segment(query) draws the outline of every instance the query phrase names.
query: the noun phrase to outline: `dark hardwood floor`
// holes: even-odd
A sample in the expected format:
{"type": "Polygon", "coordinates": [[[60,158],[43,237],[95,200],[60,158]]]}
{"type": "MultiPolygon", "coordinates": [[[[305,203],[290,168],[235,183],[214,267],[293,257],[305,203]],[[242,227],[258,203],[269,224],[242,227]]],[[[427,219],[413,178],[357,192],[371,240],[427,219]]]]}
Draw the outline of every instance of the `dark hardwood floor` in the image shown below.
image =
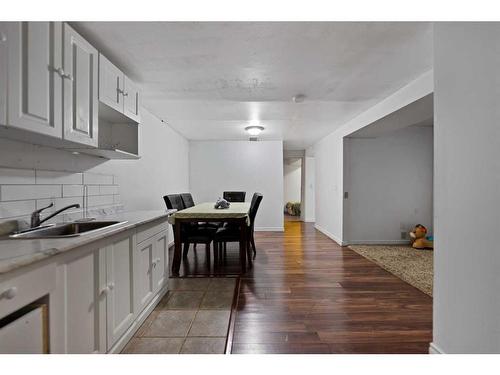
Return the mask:
{"type": "MultiPolygon", "coordinates": [[[[315,229],[312,224],[285,220],[285,233],[261,232],[256,233],[257,256],[251,269],[242,276],[233,336],[232,353],[427,353],[432,336],[432,299],[418,290],[347,248],[343,248],[315,229]]],[[[195,252],[191,247],[188,258],[181,266],[181,276],[213,274],[214,270],[207,271],[204,246],[200,246],[195,252]]],[[[238,270],[238,251],[235,243],[228,247],[227,265],[218,273],[225,274],[235,274],[238,270]]]]}

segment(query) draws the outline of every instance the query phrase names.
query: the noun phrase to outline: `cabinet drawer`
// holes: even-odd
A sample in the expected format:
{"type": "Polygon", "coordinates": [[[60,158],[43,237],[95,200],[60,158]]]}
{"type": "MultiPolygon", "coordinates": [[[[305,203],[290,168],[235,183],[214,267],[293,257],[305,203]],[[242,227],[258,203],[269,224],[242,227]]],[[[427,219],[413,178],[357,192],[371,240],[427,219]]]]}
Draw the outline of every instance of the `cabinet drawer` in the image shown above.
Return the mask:
{"type": "Polygon", "coordinates": [[[142,226],[137,229],[137,244],[138,244],[149,238],[150,238],[163,231],[165,231],[168,229],[168,225],[166,219],[165,221],[159,222],[150,223],[142,226]]]}
{"type": "Polygon", "coordinates": [[[29,306],[25,309],[19,310],[20,316],[15,317],[8,323],[4,326],[0,328],[0,354],[41,354],[48,353],[47,307],[46,304],[36,307],[29,306]]]}
{"type": "Polygon", "coordinates": [[[54,290],[56,281],[56,267],[54,263],[26,272],[8,279],[0,281],[0,319],[11,313],[23,307],[54,290]]]}

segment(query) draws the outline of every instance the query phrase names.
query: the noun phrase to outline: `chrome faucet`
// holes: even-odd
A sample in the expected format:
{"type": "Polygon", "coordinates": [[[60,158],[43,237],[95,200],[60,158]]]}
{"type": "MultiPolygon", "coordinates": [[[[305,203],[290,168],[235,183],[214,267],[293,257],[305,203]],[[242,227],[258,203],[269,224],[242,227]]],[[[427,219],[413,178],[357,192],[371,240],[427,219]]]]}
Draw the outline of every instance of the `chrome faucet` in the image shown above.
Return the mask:
{"type": "Polygon", "coordinates": [[[31,214],[31,228],[34,228],[39,226],[44,222],[52,218],[62,212],[71,208],[80,208],[80,204],[73,204],[60,209],[50,215],[46,217],[42,220],[40,218],[40,213],[44,210],[46,209],[54,206],[54,203],[52,203],[46,207],[39,209],[35,211],[31,214]]]}

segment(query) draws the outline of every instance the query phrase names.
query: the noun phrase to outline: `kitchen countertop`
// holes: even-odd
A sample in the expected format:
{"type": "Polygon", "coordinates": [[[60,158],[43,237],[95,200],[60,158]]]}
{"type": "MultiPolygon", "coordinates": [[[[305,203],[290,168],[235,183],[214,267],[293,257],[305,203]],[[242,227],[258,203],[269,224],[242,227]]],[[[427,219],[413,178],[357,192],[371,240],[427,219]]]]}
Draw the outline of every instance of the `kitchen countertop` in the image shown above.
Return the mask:
{"type": "Polygon", "coordinates": [[[158,210],[156,211],[141,211],[121,212],[117,214],[96,217],[97,220],[114,221],[126,221],[125,223],[108,229],[102,229],[95,233],[89,233],[74,237],[60,238],[34,239],[13,239],[6,237],[0,238],[0,275],[58,254],[69,251],[87,244],[116,234],[159,219],[165,218],[176,210],[158,210]]]}

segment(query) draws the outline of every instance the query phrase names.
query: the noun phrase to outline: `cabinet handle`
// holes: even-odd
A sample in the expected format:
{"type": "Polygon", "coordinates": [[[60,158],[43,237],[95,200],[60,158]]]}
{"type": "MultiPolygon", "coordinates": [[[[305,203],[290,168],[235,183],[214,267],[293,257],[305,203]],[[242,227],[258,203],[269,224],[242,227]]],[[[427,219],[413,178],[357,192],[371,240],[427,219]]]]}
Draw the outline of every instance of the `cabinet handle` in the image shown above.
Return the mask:
{"type": "Polygon", "coordinates": [[[66,74],[63,68],[60,67],[58,68],[53,69],[59,74],[61,78],[71,80],[69,81],[73,81],[73,78],[71,74],[66,74]]]}
{"type": "Polygon", "coordinates": [[[110,290],[108,286],[105,287],[101,290],[100,295],[106,295],[108,294],[110,290]]]}
{"type": "Polygon", "coordinates": [[[17,294],[18,290],[17,287],[11,287],[0,294],[0,298],[10,299],[14,298],[17,294]]]}
{"type": "Polygon", "coordinates": [[[108,286],[109,290],[113,290],[115,285],[113,282],[109,283],[108,286]]]}
{"type": "Polygon", "coordinates": [[[129,95],[128,92],[122,92],[123,96],[126,97],[129,95]]]}

